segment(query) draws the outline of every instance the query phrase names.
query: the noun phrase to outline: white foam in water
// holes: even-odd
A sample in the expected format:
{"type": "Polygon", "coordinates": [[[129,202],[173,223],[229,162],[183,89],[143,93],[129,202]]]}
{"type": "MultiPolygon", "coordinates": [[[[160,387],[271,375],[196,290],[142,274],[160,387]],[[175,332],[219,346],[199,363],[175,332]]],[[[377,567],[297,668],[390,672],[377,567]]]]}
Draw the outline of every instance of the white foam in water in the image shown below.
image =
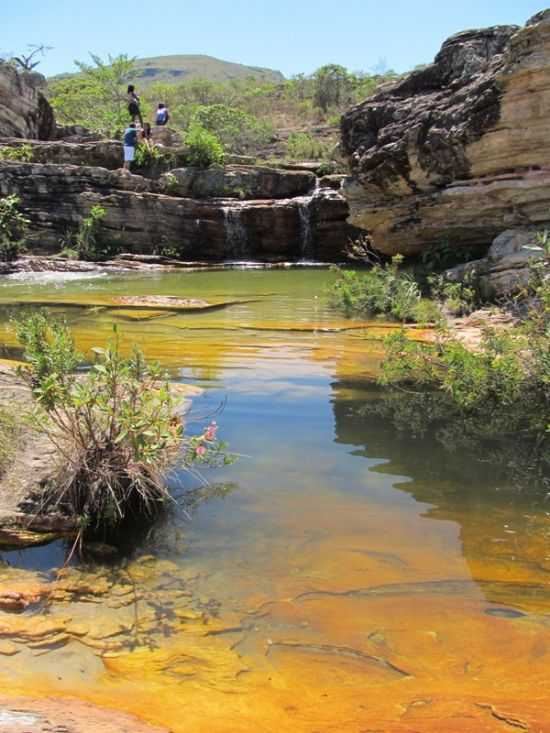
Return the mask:
{"type": "Polygon", "coordinates": [[[20,272],[4,276],[4,285],[12,282],[35,283],[39,284],[43,283],[62,284],[66,282],[77,280],[85,280],[101,278],[106,276],[107,272],[67,272],[44,271],[40,272],[20,272]]]}

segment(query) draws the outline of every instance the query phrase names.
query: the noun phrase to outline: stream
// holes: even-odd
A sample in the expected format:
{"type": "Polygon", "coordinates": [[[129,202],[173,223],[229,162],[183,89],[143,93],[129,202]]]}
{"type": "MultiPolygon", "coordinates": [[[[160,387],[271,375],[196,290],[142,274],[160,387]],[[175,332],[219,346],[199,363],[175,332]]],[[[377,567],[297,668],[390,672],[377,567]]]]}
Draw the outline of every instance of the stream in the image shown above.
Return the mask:
{"type": "MultiPolygon", "coordinates": [[[[123,561],[105,565],[74,563],[56,576],[69,548],[61,541],[43,547],[0,554],[0,584],[37,590],[37,602],[18,615],[0,610],[0,682],[3,694],[76,698],[129,713],[177,733],[284,733],[550,730],[548,667],[550,656],[550,503],[544,495],[517,488],[486,462],[461,450],[448,454],[430,435],[415,440],[379,417],[361,411],[381,393],[372,383],[383,354],[384,324],[346,319],[329,308],[323,293],[335,275],[319,267],[283,270],[236,270],[82,278],[4,279],[0,284],[0,357],[19,356],[8,318],[41,302],[69,320],[81,351],[105,344],[116,324],[123,349],[134,343],[169,370],[172,379],[203,388],[192,404],[188,429],[200,431],[215,414],[221,436],[240,457],[236,464],[205,473],[211,485],[189,516],[175,510],[154,528],[123,561]],[[203,299],[227,308],[190,313],[109,307],[113,296],[154,294],[203,299]]],[[[196,488],[197,480],[178,471],[168,478],[176,494],[196,488]]]]}

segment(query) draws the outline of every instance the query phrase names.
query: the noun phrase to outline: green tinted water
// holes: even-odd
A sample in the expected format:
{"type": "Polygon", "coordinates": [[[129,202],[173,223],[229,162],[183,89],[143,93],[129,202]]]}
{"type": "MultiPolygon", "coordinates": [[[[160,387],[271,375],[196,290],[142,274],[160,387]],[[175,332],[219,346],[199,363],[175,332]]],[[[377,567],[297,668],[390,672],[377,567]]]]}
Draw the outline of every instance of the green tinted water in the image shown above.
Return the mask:
{"type": "MultiPolygon", "coordinates": [[[[545,730],[548,725],[546,678],[550,645],[549,510],[544,497],[518,491],[490,465],[464,452],[449,455],[429,436],[420,441],[399,433],[378,417],[361,415],[363,406],[379,396],[369,382],[382,354],[379,325],[344,320],[320,296],[333,275],[321,270],[204,272],[173,275],[107,278],[57,284],[6,283],[0,289],[5,348],[13,354],[13,335],[5,328],[10,314],[22,301],[74,301],[79,307],[51,308],[71,320],[81,349],[103,343],[117,322],[124,344],[137,343],[171,370],[174,377],[206,388],[192,408],[199,428],[222,401],[228,400],[218,421],[233,450],[244,455],[238,463],[210,475],[211,481],[235,484],[232,491],[198,505],[191,522],[179,514],[155,530],[123,568],[72,568],[57,582],[46,572],[64,561],[60,545],[7,558],[12,566],[1,570],[1,588],[34,587],[50,597],[21,616],[0,612],[0,631],[14,656],[5,656],[0,643],[0,673],[5,691],[36,695],[71,695],[131,712],[174,731],[496,731],[513,724],[526,730],[545,730]],[[248,301],[218,311],[187,314],[136,312],[96,306],[117,296],[140,294],[248,301]]],[[[175,492],[190,483],[184,475],[171,477],[175,492]]]]}

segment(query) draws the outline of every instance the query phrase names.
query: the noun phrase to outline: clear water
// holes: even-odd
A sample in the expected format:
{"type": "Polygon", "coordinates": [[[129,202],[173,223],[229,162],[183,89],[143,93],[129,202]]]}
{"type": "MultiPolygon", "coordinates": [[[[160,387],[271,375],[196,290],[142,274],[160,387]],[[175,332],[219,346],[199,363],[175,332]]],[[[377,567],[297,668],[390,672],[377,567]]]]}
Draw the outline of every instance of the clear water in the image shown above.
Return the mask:
{"type": "MultiPolygon", "coordinates": [[[[20,302],[58,301],[73,326],[81,349],[103,343],[117,322],[125,346],[135,341],[179,378],[205,388],[192,407],[199,428],[223,401],[226,407],[218,418],[223,436],[242,457],[235,465],[207,475],[213,483],[234,485],[196,507],[191,521],[177,514],[155,529],[131,558],[115,567],[75,566],[56,576],[50,571],[61,564],[65,548],[61,543],[27,553],[6,553],[0,573],[0,590],[34,589],[38,600],[22,614],[0,612],[0,677],[5,694],[73,696],[136,714],[150,722],[179,732],[478,731],[549,730],[547,671],[550,646],[550,506],[544,497],[496,479],[494,467],[464,453],[447,454],[430,436],[418,441],[398,433],[378,417],[359,417],[360,408],[379,395],[369,382],[382,356],[381,325],[344,320],[329,309],[321,295],[333,275],[325,270],[211,272],[51,283],[6,283],[0,287],[4,347],[13,356],[15,343],[5,324],[20,302]],[[189,314],[137,313],[107,307],[116,294],[158,294],[242,302],[217,311],[189,314]]],[[[186,476],[173,476],[175,491],[190,484],[186,476]]]]}

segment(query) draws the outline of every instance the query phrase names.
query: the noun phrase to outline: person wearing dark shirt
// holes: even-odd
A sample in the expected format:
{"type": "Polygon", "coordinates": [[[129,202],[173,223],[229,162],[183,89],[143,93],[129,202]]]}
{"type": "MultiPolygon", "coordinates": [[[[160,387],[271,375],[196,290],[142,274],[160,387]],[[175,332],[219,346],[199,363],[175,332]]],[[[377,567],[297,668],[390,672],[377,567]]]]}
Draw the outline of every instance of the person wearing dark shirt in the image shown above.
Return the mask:
{"type": "Polygon", "coordinates": [[[143,126],[143,121],[139,105],[140,101],[139,97],[135,91],[134,85],[128,85],[127,89],[128,99],[128,111],[133,122],[139,121],[142,128],[143,126]]]}

